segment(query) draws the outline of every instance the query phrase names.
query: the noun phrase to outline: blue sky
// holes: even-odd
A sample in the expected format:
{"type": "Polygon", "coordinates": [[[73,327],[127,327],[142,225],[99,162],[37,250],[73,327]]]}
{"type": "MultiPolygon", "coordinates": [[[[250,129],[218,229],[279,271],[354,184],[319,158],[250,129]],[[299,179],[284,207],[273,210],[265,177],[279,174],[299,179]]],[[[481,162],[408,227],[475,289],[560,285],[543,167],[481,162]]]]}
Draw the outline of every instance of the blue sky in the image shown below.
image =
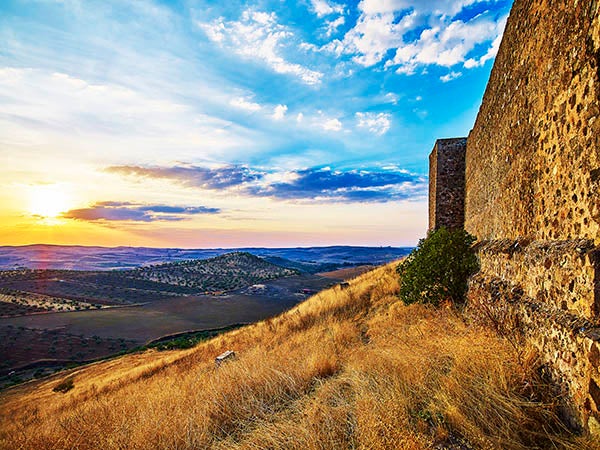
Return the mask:
{"type": "Polygon", "coordinates": [[[375,245],[412,245],[426,229],[427,157],[436,138],[466,135],[473,124],[512,2],[467,0],[365,0],[347,3],[322,0],[226,1],[4,0],[0,6],[0,157],[2,181],[0,243],[17,244],[40,242],[118,245],[197,246],[362,244],[375,245]],[[40,211],[40,198],[56,207],[40,211]]]}

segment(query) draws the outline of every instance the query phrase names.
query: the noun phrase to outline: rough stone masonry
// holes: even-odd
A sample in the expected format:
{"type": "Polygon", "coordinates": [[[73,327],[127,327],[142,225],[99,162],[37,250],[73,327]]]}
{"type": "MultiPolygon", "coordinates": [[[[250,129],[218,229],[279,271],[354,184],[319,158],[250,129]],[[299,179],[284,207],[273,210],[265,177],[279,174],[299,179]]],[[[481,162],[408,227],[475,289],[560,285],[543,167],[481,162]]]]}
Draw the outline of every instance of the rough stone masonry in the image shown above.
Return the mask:
{"type": "MultiPolygon", "coordinates": [[[[600,436],[600,45],[600,0],[515,0],[476,122],[463,148],[464,173],[460,164],[448,164],[443,155],[448,140],[438,140],[430,158],[430,227],[463,225],[466,230],[477,237],[481,270],[470,282],[469,303],[472,310],[494,324],[501,332],[521,337],[537,347],[561,391],[565,415],[572,427],[600,436]],[[457,201],[457,186],[464,181],[463,197],[457,201]],[[462,200],[465,209],[456,208],[462,200]]],[[[455,150],[451,158],[461,159],[455,150]]]]}
{"type": "Polygon", "coordinates": [[[455,138],[453,139],[438,139],[429,158],[429,230],[436,229],[440,227],[451,228],[462,228],[464,225],[465,157],[467,138],[455,138]]]}

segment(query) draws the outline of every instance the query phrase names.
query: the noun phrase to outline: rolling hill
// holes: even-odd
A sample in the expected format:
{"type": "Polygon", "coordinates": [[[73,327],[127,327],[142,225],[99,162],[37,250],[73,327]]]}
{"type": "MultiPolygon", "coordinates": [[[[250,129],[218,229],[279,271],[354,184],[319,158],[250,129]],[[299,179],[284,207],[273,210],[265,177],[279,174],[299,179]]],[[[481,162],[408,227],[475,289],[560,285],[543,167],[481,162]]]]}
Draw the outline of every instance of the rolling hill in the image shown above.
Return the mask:
{"type": "Polygon", "coordinates": [[[263,259],[244,252],[234,252],[203,260],[191,260],[153,265],[139,268],[119,271],[89,271],[26,269],[6,271],[0,271],[0,316],[12,316],[47,311],[60,311],[90,309],[108,305],[119,305],[151,301],[170,296],[188,295],[229,291],[255,284],[299,274],[297,270],[274,265],[263,259]]]}
{"type": "Polygon", "coordinates": [[[105,357],[140,346],[165,335],[224,327],[238,323],[254,322],[284,311],[306,298],[302,290],[313,292],[336,283],[336,279],[307,274],[299,275],[297,270],[277,266],[248,253],[235,252],[203,260],[193,260],[147,266],[139,269],[118,271],[20,270],[0,271],[0,388],[55,371],[67,366],[105,357]]]}
{"type": "Polygon", "coordinates": [[[451,309],[434,309],[419,305],[405,306],[397,299],[398,281],[393,264],[363,274],[344,289],[338,286],[322,292],[277,317],[231,331],[186,350],[139,353],[69,371],[12,388],[0,394],[0,448],[157,449],[266,449],[493,449],[562,448],[597,449],[599,444],[568,433],[558,418],[556,397],[544,379],[542,367],[531,348],[522,348],[469,321],[468,317],[451,309]],[[236,358],[215,368],[214,358],[226,350],[235,350],[236,358]]]}
{"type": "Polygon", "coordinates": [[[234,252],[203,260],[192,260],[148,266],[117,273],[127,279],[147,281],[184,287],[199,291],[227,291],[270,280],[299,274],[298,270],[281,267],[268,262],[247,252],[234,252]]]}

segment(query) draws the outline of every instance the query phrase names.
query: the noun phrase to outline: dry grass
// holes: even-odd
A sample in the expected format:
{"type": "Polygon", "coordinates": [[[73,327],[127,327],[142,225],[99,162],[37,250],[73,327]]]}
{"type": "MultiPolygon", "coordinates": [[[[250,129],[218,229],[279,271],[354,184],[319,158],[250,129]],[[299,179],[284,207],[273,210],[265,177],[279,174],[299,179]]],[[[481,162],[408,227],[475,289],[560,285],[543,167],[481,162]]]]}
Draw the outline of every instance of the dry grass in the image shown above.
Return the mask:
{"type": "Polygon", "coordinates": [[[569,435],[556,419],[552,397],[537,373],[536,355],[529,353],[529,358],[517,358],[516,350],[490,332],[468,324],[452,309],[435,310],[418,305],[404,307],[396,298],[398,286],[392,264],[366,274],[352,282],[349,289],[334,288],[314,296],[284,315],[225,334],[189,350],[131,355],[9,390],[0,400],[0,448],[13,449],[195,449],[204,448],[227,449],[362,449],[489,448],[514,449],[537,448],[593,448],[593,444],[569,435]],[[239,358],[214,369],[213,358],[228,348],[235,350],[239,358]],[[52,389],[68,377],[73,379],[74,388],[63,394],[52,389]]]}

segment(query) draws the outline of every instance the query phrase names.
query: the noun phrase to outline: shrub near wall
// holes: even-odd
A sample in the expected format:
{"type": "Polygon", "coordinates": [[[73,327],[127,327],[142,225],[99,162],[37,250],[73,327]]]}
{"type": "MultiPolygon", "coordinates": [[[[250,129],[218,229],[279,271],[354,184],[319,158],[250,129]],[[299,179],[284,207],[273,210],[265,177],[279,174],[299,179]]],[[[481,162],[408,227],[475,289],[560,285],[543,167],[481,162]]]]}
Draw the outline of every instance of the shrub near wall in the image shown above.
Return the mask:
{"type": "Polygon", "coordinates": [[[436,306],[447,301],[457,304],[464,303],[468,278],[478,270],[479,264],[471,245],[477,240],[463,229],[449,230],[442,227],[431,232],[427,238],[420,240],[416,249],[398,266],[397,271],[401,279],[399,296],[405,304],[418,303],[432,304],[436,306]]]}

